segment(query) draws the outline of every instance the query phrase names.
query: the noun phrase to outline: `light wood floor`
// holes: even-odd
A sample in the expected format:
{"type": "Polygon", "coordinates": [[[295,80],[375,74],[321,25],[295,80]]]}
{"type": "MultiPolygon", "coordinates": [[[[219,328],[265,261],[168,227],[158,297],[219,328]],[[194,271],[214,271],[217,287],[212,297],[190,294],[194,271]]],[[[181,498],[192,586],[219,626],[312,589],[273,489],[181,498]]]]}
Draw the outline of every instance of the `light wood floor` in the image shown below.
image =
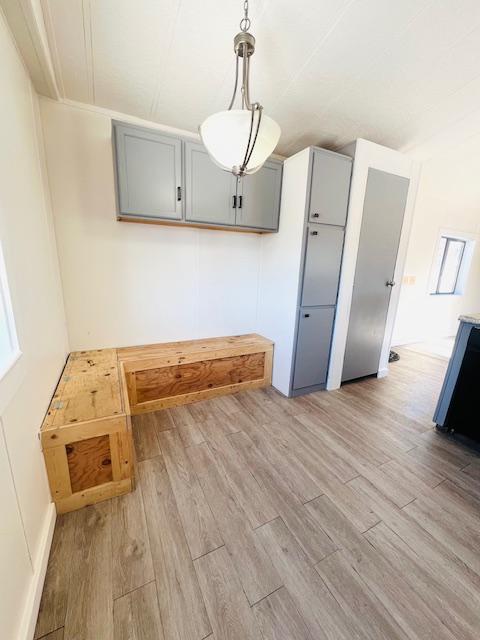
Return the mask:
{"type": "Polygon", "coordinates": [[[136,418],[135,435],[138,458],[138,485],[135,492],[58,518],[35,637],[53,640],[277,640],[454,640],[477,640],[480,636],[480,461],[476,454],[434,432],[431,419],[446,365],[442,360],[400,349],[401,361],[392,365],[390,377],[350,384],[335,392],[322,392],[287,401],[272,389],[243,393],[136,418]]]}

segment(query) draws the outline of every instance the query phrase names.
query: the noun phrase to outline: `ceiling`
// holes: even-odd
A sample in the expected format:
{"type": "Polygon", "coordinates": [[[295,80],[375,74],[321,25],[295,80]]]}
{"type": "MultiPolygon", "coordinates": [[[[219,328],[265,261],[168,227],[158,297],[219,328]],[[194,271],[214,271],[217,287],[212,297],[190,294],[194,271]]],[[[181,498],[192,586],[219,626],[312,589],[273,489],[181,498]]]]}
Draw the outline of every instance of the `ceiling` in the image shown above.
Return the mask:
{"type": "MultiPolygon", "coordinates": [[[[283,132],[277,151],[287,156],[313,143],[336,149],[360,136],[397,149],[410,149],[480,110],[480,0],[250,0],[251,30],[258,42],[252,65],[252,98],[263,103],[266,113],[278,120],[283,132]]],[[[232,44],[242,13],[242,0],[41,0],[58,85],[64,98],[104,107],[193,132],[208,114],[227,107],[233,85],[234,58],[232,44]]]]}

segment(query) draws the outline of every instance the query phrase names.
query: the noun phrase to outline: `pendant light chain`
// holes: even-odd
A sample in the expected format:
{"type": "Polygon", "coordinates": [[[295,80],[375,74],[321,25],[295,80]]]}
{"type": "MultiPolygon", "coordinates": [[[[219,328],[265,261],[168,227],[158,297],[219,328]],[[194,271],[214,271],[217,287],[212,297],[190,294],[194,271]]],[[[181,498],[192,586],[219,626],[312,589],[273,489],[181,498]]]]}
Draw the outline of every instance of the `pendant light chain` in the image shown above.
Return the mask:
{"type": "Polygon", "coordinates": [[[240,22],[240,30],[244,33],[248,31],[251,25],[251,22],[248,16],[249,3],[248,0],[244,0],[244,17],[240,22]]]}

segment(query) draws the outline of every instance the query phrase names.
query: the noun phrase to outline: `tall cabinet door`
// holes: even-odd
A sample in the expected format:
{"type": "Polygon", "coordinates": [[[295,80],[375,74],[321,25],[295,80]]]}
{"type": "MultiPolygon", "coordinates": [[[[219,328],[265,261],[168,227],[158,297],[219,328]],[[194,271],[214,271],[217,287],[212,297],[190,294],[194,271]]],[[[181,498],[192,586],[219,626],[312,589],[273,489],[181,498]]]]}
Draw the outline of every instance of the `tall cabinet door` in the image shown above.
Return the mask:
{"type": "Polygon", "coordinates": [[[211,160],[204,146],[198,143],[185,142],[185,212],[187,221],[231,225],[235,225],[236,205],[236,180],[232,174],[221,169],[211,160]]]}
{"type": "Polygon", "coordinates": [[[409,179],[382,171],[370,168],[368,174],[351,306],[342,377],[342,381],[349,380],[378,373],[392,286],[409,187],[409,179]]]}
{"type": "Polygon", "coordinates": [[[277,230],[279,222],[282,169],[282,163],[273,161],[267,161],[260,170],[253,174],[245,176],[238,180],[236,225],[240,226],[272,230],[277,230]]]}
{"type": "Polygon", "coordinates": [[[344,226],[346,222],[352,166],[351,158],[321,149],[313,150],[311,186],[309,208],[309,221],[335,225],[344,226]]]}
{"type": "Polygon", "coordinates": [[[316,224],[309,224],[307,231],[307,240],[301,306],[323,306],[336,304],[343,248],[344,228],[335,226],[316,224]]]}
{"type": "Polygon", "coordinates": [[[158,132],[131,125],[114,123],[118,197],[119,213],[136,216],[171,219],[182,219],[181,187],[182,183],[182,140],[158,132]]]}
{"type": "Polygon", "coordinates": [[[328,308],[304,309],[300,310],[293,386],[295,390],[326,383],[332,332],[335,310],[332,306],[328,308]]]}

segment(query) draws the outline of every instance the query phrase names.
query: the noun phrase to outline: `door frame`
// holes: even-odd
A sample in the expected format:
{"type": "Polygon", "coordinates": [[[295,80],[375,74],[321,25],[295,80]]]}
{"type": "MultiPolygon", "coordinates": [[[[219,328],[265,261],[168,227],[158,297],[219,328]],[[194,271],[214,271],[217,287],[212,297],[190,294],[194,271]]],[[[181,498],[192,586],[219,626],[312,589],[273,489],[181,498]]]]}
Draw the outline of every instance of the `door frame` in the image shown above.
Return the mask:
{"type": "Polygon", "coordinates": [[[390,149],[363,139],[359,139],[339,151],[354,158],[344,248],[344,255],[341,273],[337,306],[337,312],[332,342],[330,365],[326,388],[332,390],[340,387],[346,346],[357,258],[363,215],[363,209],[369,169],[372,168],[410,179],[410,185],[408,193],[394,273],[394,280],[397,284],[391,292],[382,347],[378,369],[378,377],[388,376],[388,360],[394,324],[397,311],[406,256],[420,174],[420,165],[409,157],[390,149]]]}

